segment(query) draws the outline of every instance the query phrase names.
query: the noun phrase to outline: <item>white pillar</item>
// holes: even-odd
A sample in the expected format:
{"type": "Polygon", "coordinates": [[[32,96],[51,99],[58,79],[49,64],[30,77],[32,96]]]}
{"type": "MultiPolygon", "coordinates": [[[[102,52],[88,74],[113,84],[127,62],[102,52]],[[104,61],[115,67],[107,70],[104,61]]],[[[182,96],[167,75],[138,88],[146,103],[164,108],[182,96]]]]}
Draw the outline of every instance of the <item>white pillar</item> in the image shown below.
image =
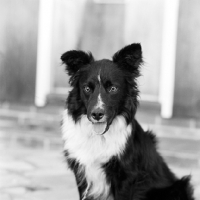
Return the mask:
{"type": "Polygon", "coordinates": [[[163,35],[162,51],[161,64],[161,72],[159,94],[159,98],[161,105],[161,116],[164,118],[171,118],[173,114],[174,91],[175,74],[176,54],[176,49],[178,22],[179,4],[179,0],[165,0],[164,9],[164,14],[163,35]]]}
{"type": "Polygon", "coordinates": [[[52,26],[53,6],[53,0],[40,0],[39,3],[39,12],[38,31],[38,35],[37,54],[37,58],[36,79],[36,83],[35,102],[36,106],[44,106],[46,102],[46,95],[50,93],[51,85],[51,48],[52,40],[51,36],[52,30],[52,26]]]}

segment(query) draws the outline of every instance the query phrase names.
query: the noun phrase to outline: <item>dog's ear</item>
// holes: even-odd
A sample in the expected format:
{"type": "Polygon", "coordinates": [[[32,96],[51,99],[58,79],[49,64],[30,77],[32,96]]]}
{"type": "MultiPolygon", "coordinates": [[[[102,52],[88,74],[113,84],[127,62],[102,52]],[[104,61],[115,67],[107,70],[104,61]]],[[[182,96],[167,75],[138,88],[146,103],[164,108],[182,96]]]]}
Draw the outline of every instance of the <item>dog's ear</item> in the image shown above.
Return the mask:
{"type": "Polygon", "coordinates": [[[113,55],[113,62],[117,64],[121,69],[124,69],[136,75],[137,76],[139,76],[139,68],[142,63],[143,63],[142,56],[142,52],[141,45],[137,43],[136,43],[129,45],[120,50],[113,55]]]}
{"type": "Polygon", "coordinates": [[[91,53],[87,53],[83,51],[80,51],[72,50],[64,53],[61,57],[62,62],[65,64],[66,64],[66,70],[70,76],[73,76],[79,69],[88,64],[94,61],[94,59],[91,53]]]}

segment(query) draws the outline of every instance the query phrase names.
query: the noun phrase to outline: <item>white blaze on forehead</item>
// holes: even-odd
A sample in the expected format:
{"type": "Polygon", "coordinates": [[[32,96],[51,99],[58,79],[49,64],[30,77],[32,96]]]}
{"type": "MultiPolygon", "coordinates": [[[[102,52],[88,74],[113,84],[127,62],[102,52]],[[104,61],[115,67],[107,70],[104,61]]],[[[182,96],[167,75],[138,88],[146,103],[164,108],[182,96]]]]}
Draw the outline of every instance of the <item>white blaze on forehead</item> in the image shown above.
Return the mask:
{"type": "Polygon", "coordinates": [[[94,107],[97,108],[103,109],[104,105],[103,100],[102,100],[100,91],[101,87],[101,77],[100,76],[101,70],[100,68],[99,73],[97,77],[100,85],[99,89],[99,93],[96,106],[94,107]]]}
{"type": "Polygon", "coordinates": [[[100,75],[99,73],[97,77],[99,81],[99,83],[101,83],[101,80],[100,75]]]}
{"type": "Polygon", "coordinates": [[[97,108],[103,109],[104,105],[104,102],[102,101],[101,94],[99,93],[96,106],[94,107],[97,108]]]}
{"type": "Polygon", "coordinates": [[[100,76],[101,70],[100,68],[99,73],[97,77],[100,84],[101,84],[101,80],[100,76]]]}

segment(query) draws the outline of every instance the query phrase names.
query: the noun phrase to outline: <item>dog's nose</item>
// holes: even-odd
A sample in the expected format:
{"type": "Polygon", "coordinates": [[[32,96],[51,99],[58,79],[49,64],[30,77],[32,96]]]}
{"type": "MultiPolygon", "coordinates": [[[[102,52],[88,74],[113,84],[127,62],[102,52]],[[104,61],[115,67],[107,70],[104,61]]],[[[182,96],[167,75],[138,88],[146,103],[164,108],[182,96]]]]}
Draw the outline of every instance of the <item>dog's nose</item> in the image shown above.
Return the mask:
{"type": "Polygon", "coordinates": [[[98,121],[103,118],[105,114],[103,110],[101,109],[98,109],[94,110],[91,114],[91,115],[93,119],[98,121]]]}

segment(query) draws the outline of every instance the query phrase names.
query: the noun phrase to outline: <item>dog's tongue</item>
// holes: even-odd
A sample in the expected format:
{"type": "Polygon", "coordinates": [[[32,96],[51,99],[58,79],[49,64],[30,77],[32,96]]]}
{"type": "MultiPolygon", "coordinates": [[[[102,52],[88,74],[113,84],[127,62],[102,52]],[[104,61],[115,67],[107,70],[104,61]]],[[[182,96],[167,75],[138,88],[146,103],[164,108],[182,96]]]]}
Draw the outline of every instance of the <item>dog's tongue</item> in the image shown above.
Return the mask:
{"type": "Polygon", "coordinates": [[[93,126],[93,131],[97,134],[103,134],[106,128],[106,123],[94,123],[93,126]]]}

